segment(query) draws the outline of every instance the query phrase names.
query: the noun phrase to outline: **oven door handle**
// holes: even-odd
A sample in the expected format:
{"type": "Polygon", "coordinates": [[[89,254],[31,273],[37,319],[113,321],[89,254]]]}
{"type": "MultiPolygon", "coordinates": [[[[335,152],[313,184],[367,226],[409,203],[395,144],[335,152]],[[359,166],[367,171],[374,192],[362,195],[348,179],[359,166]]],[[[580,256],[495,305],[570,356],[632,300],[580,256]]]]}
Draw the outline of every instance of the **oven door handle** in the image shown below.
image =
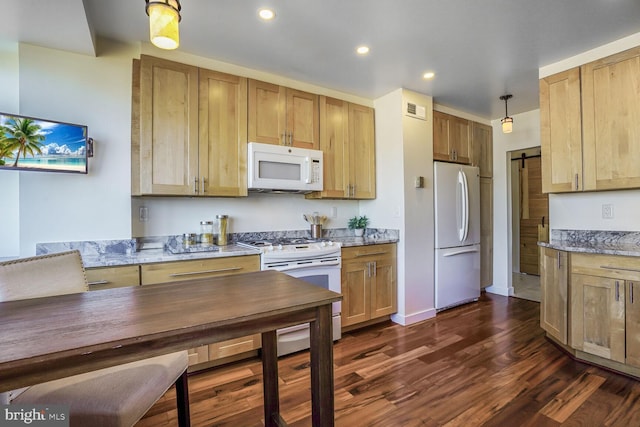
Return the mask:
{"type": "Polygon", "coordinates": [[[322,263],[294,264],[296,265],[283,265],[265,266],[265,270],[274,270],[283,272],[288,271],[299,270],[313,268],[336,267],[341,267],[341,263],[338,259],[337,261],[333,261],[322,263]]]}

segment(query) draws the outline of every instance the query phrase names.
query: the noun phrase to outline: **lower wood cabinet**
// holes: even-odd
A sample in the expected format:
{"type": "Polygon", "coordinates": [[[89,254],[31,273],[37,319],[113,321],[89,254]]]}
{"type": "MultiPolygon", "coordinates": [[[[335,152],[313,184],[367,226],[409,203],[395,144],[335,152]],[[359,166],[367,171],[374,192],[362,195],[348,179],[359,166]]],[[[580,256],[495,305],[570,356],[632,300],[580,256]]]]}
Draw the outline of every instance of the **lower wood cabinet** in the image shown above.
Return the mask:
{"type": "Polygon", "coordinates": [[[561,343],[566,345],[568,340],[568,255],[566,252],[544,247],[540,247],[540,281],[541,289],[540,322],[541,326],[548,334],[556,339],[561,343]]]}
{"type": "Polygon", "coordinates": [[[119,287],[138,286],[140,285],[140,270],[138,265],[126,265],[124,266],[103,267],[91,268],[87,268],[85,272],[90,290],[95,290],[115,288],[119,287]]]}
{"type": "Polygon", "coordinates": [[[373,245],[342,248],[342,271],[341,275],[343,300],[341,320],[343,328],[360,324],[364,324],[374,319],[383,318],[397,311],[397,273],[396,244],[373,245]]]}
{"type": "MultiPolygon", "coordinates": [[[[260,271],[260,260],[259,255],[249,255],[245,256],[214,258],[141,265],[141,284],[146,285],[228,275],[256,271],[260,271]]],[[[243,358],[248,352],[254,352],[261,347],[261,334],[248,336],[197,347],[189,350],[189,366],[196,370],[243,358]]]]}

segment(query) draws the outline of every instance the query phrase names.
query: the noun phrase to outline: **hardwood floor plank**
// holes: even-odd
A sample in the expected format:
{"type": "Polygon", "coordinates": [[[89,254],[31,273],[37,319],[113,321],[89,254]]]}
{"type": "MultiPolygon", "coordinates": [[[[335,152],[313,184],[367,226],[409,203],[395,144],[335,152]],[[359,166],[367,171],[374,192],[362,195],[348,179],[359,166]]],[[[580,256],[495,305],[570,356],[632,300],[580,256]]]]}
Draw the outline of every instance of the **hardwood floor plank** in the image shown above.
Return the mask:
{"type": "MultiPolygon", "coordinates": [[[[433,427],[446,425],[470,427],[478,426],[497,427],[640,426],[640,384],[635,380],[574,361],[547,340],[539,326],[539,304],[531,301],[484,294],[479,301],[439,313],[435,318],[405,327],[389,322],[382,323],[346,333],[334,346],[335,426],[433,427]]],[[[192,426],[263,426],[261,363],[257,358],[189,375],[192,426]]],[[[291,426],[302,427],[311,426],[309,363],[308,351],[279,358],[280,407],[283,419],[291,426]]],[[[168,427],[177,425],[174,395],[170,389],[136,426],[168,427]]]]}

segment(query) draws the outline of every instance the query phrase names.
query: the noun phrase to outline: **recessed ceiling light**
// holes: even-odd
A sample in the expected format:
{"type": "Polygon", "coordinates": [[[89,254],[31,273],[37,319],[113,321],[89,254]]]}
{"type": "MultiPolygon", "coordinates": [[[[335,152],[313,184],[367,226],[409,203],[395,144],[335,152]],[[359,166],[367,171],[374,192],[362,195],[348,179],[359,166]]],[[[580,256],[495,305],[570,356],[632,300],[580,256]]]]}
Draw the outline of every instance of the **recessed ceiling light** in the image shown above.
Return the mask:
{"type": "Polygon", "coordinates": [[[260,18],[266,21],[271,20],[275,18],[275,13],[272,9],[266,8],[261,8],[263,9],[259,9],[258,14],[260,18]]]}
{"type": "Polygon", "coordinates": [[[435,73],[433,72],[426,72],[423,74],[423,78],[427,80],[433,79],[435,77],[435,73]]]}
{"type": "Polygon", "coordinates": [[[356,48],[356,52],[360,55],[365,55],[369,53],[370,52],[370,48],[367,46],[366,46],[363,45],[356,48]]]}

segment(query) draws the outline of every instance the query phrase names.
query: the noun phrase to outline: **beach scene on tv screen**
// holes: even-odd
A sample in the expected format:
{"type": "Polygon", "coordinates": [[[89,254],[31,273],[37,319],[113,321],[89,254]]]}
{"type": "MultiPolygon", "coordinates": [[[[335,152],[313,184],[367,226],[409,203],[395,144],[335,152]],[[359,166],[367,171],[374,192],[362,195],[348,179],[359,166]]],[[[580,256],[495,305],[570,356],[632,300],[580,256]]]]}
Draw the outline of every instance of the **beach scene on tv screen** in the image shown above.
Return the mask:
{"type": "Polygon", "coordinates": [[[58,171],[83,172],[87,171],[86,146],[86,127],[84,126],[55,122],[32,118],[0,114],[0,168],[35,169],[58,171]]]}

